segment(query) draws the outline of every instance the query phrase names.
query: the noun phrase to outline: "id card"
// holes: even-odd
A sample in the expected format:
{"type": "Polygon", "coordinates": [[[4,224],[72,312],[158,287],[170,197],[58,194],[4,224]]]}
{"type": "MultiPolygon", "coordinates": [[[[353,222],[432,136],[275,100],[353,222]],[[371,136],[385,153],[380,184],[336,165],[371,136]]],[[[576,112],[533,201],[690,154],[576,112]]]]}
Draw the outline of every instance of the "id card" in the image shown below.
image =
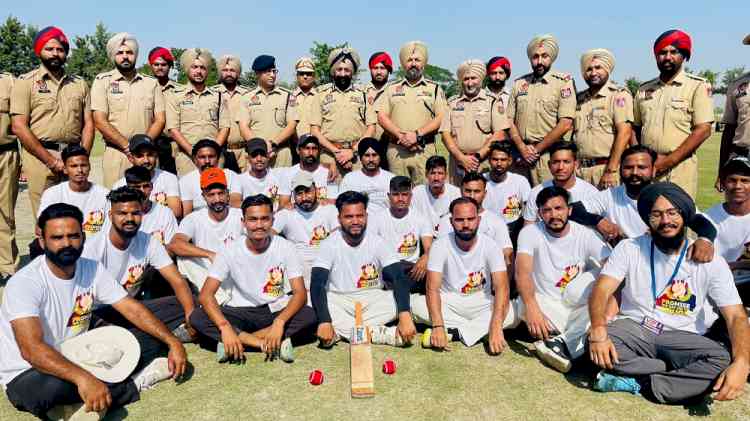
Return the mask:
{"type": "Polygon", "coordinates": [[[648,316],[644,316],[641,326],[647,329],[656,335],[660,335],[663,331],[664,327],[663,323],[660,322],[648,316]]]}

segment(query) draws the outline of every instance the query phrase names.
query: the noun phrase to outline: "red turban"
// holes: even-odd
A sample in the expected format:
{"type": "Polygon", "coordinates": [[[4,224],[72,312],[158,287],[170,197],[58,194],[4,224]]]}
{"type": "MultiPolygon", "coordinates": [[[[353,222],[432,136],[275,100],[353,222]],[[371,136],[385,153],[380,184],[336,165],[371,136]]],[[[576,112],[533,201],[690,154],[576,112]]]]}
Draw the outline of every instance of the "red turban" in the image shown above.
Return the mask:
{"type": "Polygon", "coordinates": [[[49,40],[54,39],[58,40],[62,45],[67,55],[69,48],[69,43],[68,39],[62,31],[58,27],[50,26],[43,29],[37,33],[33,40],[33,46],[35,54],[39,56],[44,46],[49,40]]]}
{"type": "Polygon", "coordinates": [[[685,58],[689,60],[692,50],[692,44],[690,36],[686,33],[680,30],[669,30],[660,35],[656,40],[654,44],[654,54],[658,55],[661,50],[671,45],[678,49],[685,58]]]}
{"type": "Polygon", "coordinates": [[[155,47],[149,52],[148,57],[149,64],[153,64],[157,59],[161,57],[170,64],[170,65],[174,63],[174,57],[168,48],[161,47],[155,47]]]}
{"type": "Polygon", "coordinates": [[[506,73],[508,78],[510,77],[511,71],[511,64],[509,60],[505,57],[497,56],[490,59],[487,64],[487,72],[488,74],[495,70],[498,67],[502,67],[506,73]]]}
{"type": "Polygon", "coordinates": [[[370,69],[371,69],[380,62],[387,68],[389,72],[393,72],[393,63],[391,57],[385,52],[375,52],[370,58],[368,64],[370,69]]]}

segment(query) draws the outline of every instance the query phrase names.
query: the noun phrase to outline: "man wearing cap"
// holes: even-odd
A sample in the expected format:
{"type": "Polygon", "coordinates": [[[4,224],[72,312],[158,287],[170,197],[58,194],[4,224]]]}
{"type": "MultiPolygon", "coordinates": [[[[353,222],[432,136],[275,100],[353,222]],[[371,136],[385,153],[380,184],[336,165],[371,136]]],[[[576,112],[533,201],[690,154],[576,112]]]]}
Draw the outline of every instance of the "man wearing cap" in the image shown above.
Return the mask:
{"type": "Polygon", "coordinates": [[[116,181],[122,177],[124,170],[130,167],[133,159],[129,147],[129,139],[136,134],[145,134],[153,139],[161,134],[166,121],[164,98],[161,88],[155,78],[137,72],[136,62],[139,48],[138,43],[134,36],[125,32],[115,34],[109,39],[106,46],[109,59],[113,62],[115,69],[101,73],[95,77],[91,90],[91,105],[95,126],[101,132],[106,144],[102,160],[103,170],[103,185],[110,189],[116,181]]]}
{"type": "MultiPolygon", "coordinates": [[[[149,66],[153,75],[157,80],[161,88],[164,97],[165,107],[165,111],[169,100],[170,95],[175,91],[173,90],[181,85],[169,78],[170,72],[174,65],[174,57],[169,49],[158,46],[152,49],[148,55],[148,60],[149,66]]],[[[175,158],[173,153],[172,140],[166,127],[166,116],[165,118],[165,127],[160,136],[154,139],[154,143],[157,145],[159,153],[159,168],[176,175],[175,158]]]]}
{"type": "MultiPolygon", "coordinates": [[[[203,172],[210,168],[218,168],[219,156],[221,149],[219,145],[214,141],[210,139],[202,139],[192,146],[192,156],[195,169],[181,177],[179,183],[179,188],[182,204],[183,215],[187,215],[206,206],[206,201],[202,191],[201,178],[203,172]]],[[[220,169],[224,174],[227,181],[229,203],[234,208],[238,208],[242,202],[241,187],[238,174],[231,170],[227,169],[220,169]]]]}
{"type": "Polygon", "coordinates": [[[683,63],[691,58],[692,44],[689,34],[679,30],[669,30],[660,35],[655,42],[653,50],[660,73],[659,77],[643,83],[639,88],[634,100],[634,120],[635,132],[641,144],[648,146],[658,153],[655,169],[657,179],[672,182],[680,186],[692,197],[696,197],[698,185],[698,173],[697,150],[704,141],[709,138],[714,118],[710,84],[704,79],[684,71],[683,63]]]}
{"type": "MultiPolygon", "coordinates": [[[[366,95],[368,105],[376,109],[375,103],[382,95],[393,71],[393,63],[392,59],[388,53],[383,51],[372,53],[368,61],[368,65],[371,80],[364,88],[366,95]]],[[[384,131],[378,122],[375,127],[375,132],[374,137],[380,141],[382,150],[387,150],[388,140],[383,137],[384,131]]],[[[387,160],[383,161],[383,167],[388,170],[387,160]]]]}
{"type": "Polygon", "coordinates": [[[284,168],[292,165],[292,156],[290,148],[290,143],[296,132],[296,127],[298,118],[297,114],[296,101],[291,100],[291,94],[288,90],[277,85],[277,70],[274,56],[260,55],[253,60],[252,69],[256,74],[259,86],[242,96],[238,122],[242,136],[246,141],[255,138],[263,138],[268,144],[272,168],[284,168]]]}
{"type": "Polygon", "coordinates": [[[358,148],[357,153],[362,165],[360,169],[349,173],[344,177],[339,187],[339,192],[354,191],[367,195],[368,199],[368,205],[367,209],[368,213],[374,214],[388,209],[388,198],[387,194],[389,190],[390,181],[394,174],[386,170],[380,168],[380,159],[381,153],[379,147],[379,142],[373,138],[369,137],[361,140],[358,144],[358,148]]]}
{"type": "Polygon", "coordinates": [[[38,32],[33,41],[34,51],[41,61],[40,67],[19,77],[13,87],[10,102],[10,112],[13,132],[17,135],[23,147],[22,156],[24,171],[27,176],[30,202],[34,219],[39,212],[39,203],[42,193],[47,187],[62,181],[64,165],[59,154],[69,143],[79,143],[90,152],[93,143],[94,125],[90,109],[90,98],[88,84],[80,77],[66,74],[64,67],[69,51],[69,40],[58,27],[47,27],[38,32]]]}
{"type": "Polygon", "coordinates": [[[195,166],[191,158],[193,147],[199,140],[207,138],[212,139],[221,147],[225,144],[231,125],[230,113],[225,109],[218,92],[206,86],[206,80],[209,71],[214,64],[213,58],[210,52],[204,49],[192,48],[184,51],[180,59],[181,68],[186,71],[189,83],[183,87],[175,88],[173,94],[168,96],[167,107],[167,120],[166,127],[177,147],[175,158],[178,175],[181,177],[194,170],[195,166]]]}
{"type": "Polygon", "coordinates": [[[238,179],[242,196],[242,199],[259,194],[262,194],[270,198],[274,206],[274,210],[278,210],[279,196],[279,192],[285,180],[285,174],[286,168],[269,168],[270,160],[268,146],[266,141],[260,138],[250,139],[247,145],[248,165],[246,171],[241,174],[238,179]]]}
{"type": "Polygon", "coordinates": [[[405,78],[389,84],[376,105],[378,121],[389,137],[387,156],[389,167],[395,174],[409,176],[416,185],[425,182],[425,162],[428,157],[438,154],[435,144],[435,135],[440,126],[447,107],[444,92],[438,84],[424,78],[424,70],[428,60],[427,46],[422,41],[411,41],[402,46],[399,53],[401,66],[405,73],[405,78]]]}
{"type": "Polygon", "coordinates": [[[279,188],[279,207],[292,209],[292,195],[294,188],[292,180],[300,173],[306,173],[310,175],[315,182],[317,192],[317,200],[325,204],[333,204],[337,191],[337,185],[333,184],[329,184],[330,174],[328,168],[320,164],[320,147],[318,139],[312,135],[306,134],[299,139],[297,147],[297,153],[301,161],[285,171],[285,175],[279,188]]]}
{"type": "Polygon", "coordinates": [[[581,57],[581,73],[589,88],[577,94],[577,107],[574,123],[573,138],[579,149],[580,177],[601,190],[618,185],[618,176],[621,154],[628,145],[632,133],[631,124],[633,120],[632,109],[632,97],[627,89],[617,86],[610,79],[615,63],[614,55],[606,49],[597,48],[585,52],[581,57]]]}
{"type": "MultiPolygon", "coordinates": [[[[750,71],[737,78],[727,89],[726,99],[722,121],[724,125],[722,136],[720,157],[717,168],[721,169],[732,154],[750,157],[750,113],[750,71]]],[[[743,44],[750,45],[750,34],[743,39],[743,44]]],[[[717,188],[721,187],[720,182],[717,176],[717,188]]]]}
{"type": "Polygon", "coordinates": [[[14,80],[11,74],[2,72],[0,76],[0,174],[4,174],[0,181],[0,282],[4,282],[11,275],[15,273],[20,262],[16,240],[15,208],[17,200],[19,188],[18,180],[20,168],[20,157],[17,139],[11,129],[10,104],[10,98],[14,80]]]}
{"type": "Polygon", "coordinates": [[[485,77],[486,67],[480,60],[467,60],[459,65],[457,72],[457,77],[461,87],[460,94],[448,100],[448,110],[445,114],[440,129],[443,141],[450,154],[449,172],[451,183],[458,183],[466,172],[482,172],[488,168],[486,160],[491,142],[506,139],[505,131],[509,128],[508,119],[498,108],[495,100],[483,90],[481,84],[485,77]]]}
{"type": "Polygon", "coordinates": [[[372,106],[368,104],[365,92],[353,83],[353,78],[357,72],[360,61],[358,53],[349,47],[336,48],[327,56],[333,83],[320,87],[311,105],[311,134],[317,137],[322,148],[321,162],[326,165],[335,163],[339,174],[343,175],[358,168],[355,152],[360,139],[373,136],[375,132],[376,115],[372,106]]]}
{"type": "Polygon", "coordinates": [[[297,110],[298,122],[296,128],[297,137],[300,138],[306,134],[310,134],[310,109],[314,95],[317,94],[314,63],[310,57],[300,57],[295,64],[297,86],[291,94],[290,99],[297,110]]]}
{"type": "Polygon", "coordinates": [[[227,148],[234,156],[237,162],[240,171],[245,171],[247,164],[247,157],[245,151],[246,142],[242,137],[237,122],[237,118],[241,104],[241,97],[251,90],[247,87],[239,85],[239,79],[242,74],[242,68],[240,58],[234,55],[224,55],[218,60],[217,67],[220,77],[219,83],[211,88],[215,91],[219,92],[222,102],[224,103],[223,108],[230,118],[230,129],[227,140],[227,148]]]}
{"type": "Polygon", "coordinates": [[[512,87],[507,111],[508,117],[511,121],[511,139],[520,153],[521,157],[518,170],[529,175],[533,187],[552,177],[548,167],[549,155],[545,153],[551,145],[561,140],[565,134],[572,129],[576,106],[575,87],[571,75],[566,73],[550,69],[558,56],[559,46],[555,37],[549,34],[535,36],[527,45],[527,54],[533,71],[515,80],[512,87]]]}

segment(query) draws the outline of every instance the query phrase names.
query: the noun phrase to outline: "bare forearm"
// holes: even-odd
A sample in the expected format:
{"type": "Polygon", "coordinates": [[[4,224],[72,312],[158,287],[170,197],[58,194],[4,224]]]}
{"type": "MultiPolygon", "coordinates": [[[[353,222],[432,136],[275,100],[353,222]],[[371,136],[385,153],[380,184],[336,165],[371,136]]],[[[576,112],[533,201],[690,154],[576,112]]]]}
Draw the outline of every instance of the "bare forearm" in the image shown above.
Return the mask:
{"type": "Polygon", "coordinates": [[[626,123],[617,126],[617,133],[611,149],[607,167],[608,170],[614,171],[618,171],[620,164],[622,154],[630,141],[632,134],[630,124],[626,123]]]}
{"type": "Polygon", "coordinates": [[[228,128],[221,128],[218,132],[216,136],[216,141],[219,146],[223,146],[226,142],[227,141],[230,129],[228,128]]]}
{"type": "Polygon", "coordinates": [[[154,120],[147,130],[146,133],[151,139],[155,139],[159,137],[163,131],[165,124],[165,118],[162,112],[161,115],[157,114],[154,120]]]}
{"type": "Polygon", "coordinates": [[[180,342],[169,330],[166,325],[162,322],[141,303],[131,298],[126,298],[113,305],[116,310],[137,328],[169,346],[180,342]]]}
{"type": "Polygon", "coordinates": [[[438,114],[426,124],[418,129],[419,134],[423,136],[436,133],[440,127],[443,117],[443,113],[438,114]]]}
{"type": "Polygon", "coordinates": [[[696,126],[691,133],[680,145],[680,146],[668,155],[670,167],[673,167],[679,164],[683,161],[691,156],[710,135],[711,129],[710,124],[701,124],[703,125],[696,126]]]}
{"type": "Polygon", "coordinates": [[[201,291],[199,297],[199,301],[203,309],[209,318],[220,330],[231,326],[224,316],[216,299],[215,294],[218,289],[218,285],[217,280],[209,279],[201,291]],[[210,280],[213,285],[208,285],[210,280]]]}
{"type": "Polygon", "coordinates": [[[746,362],[750,361],[750,329],[748,326],[748,320],[746,315],[744,309],[739,309],[738,312],[743,313],[734,317],[728,321],[727,325],[731,343],[732,355],[732,361],[744,360],[746,362]]]}
{"type": "Polygon", "coordinates": [[[35,369],[41,372],[70,382],[74,384],[79,384],[83,378],[90,376],[90,374],[80,367],[68,360],[59,352],[45,343],[41,342],[36,344],[28,346],[24,346],[21,351],[24,359],[35,369]]]}
{"type": "Polygon", "coordinates": [[[462,151],[458,148],[457,143],[452,135],[449,131],[445,131],[441,133],[443,142],[446,148],[449,152],[451,156],[457,159],[463,155],[462,151]]]}
{"type": "Polygon", "coordinates": [[[296,123],[289,123],[276,137],[275,141],[273,142],[280,146],[285,144],[289,142],[290,137],[296,133],[296,123]]]}
{"type": "Polygon", "coordinates": [[[169,246],[169,250],[173,252],[176,255],[182,257],[187,257],[210,258],[214,254],[208,250],[198,247],[187,241],[179,239],[173,239],[169,246]]]}
{"type": "Polygon", "coordinates": [[[397,139],[401,133],[401,129],[393,123],[389,115],[381,112],[378,115],[378,121],[381,127],[387,132],[397,139]]]}
{"type": "Polygon", "coordinates": [[[442,274],[434,272],[428,272],[427,277],[426,292],[425,296],[429,315],[433,326],[445,325],[442,315],[440,291],[442,280],[442,274]]]}
{"type": "Polygon", "coordinates": [[[13,117],[13,122],[12,127],[14,132],[20,141],[22,146],[30,153],[39,160],[47,165],[52,165],[50,164],[55,161],[55,157],[41,145],[40,140],[35,136],[26,123],[16,121],[20,117],[13,117]]]}
{"type": "Polygon", "coordinates": [[[276,318],[282,320],[285,324],[296,314],[304,307],[307,301],[307,295],[304,289],[293,294],[286,307],[281,311],[276,318]]]}
{"type": "Polygon", "coordinates": [[[111,143],[119,147],[120,149],[125,150],[128,145],[128,139],[126,138],[108,121],[106,116],[99,112],[95,112],[94,119],[97,130],[101,133],[103,138],[109,143],[111,143]]]}
{"type": "Polygon", "coordinates": [[[320,144],[323,148],[333,154],[337,149],[329,139],[325,136],[323,134],[319,126],[311,125],[311,134],[318,138],[320,144]]]}
{"type": "Polygon", "coordinates": [[[491,324],[495,328],[502,328],[504,321],[507,315],[509,304],[509,290],[508,281],[506,273],[493,274],[492,273],[493,283],[493,287],[495,292],[491,324]]]}
{"type": "Polygon", "coordinates": [[[595,327],[606,327],[607,323],[606,309],[608,301],[611,296],[606,290],[595,284],[589,300],[589,314],[592,328],[595,327]]]}
{"type": "Polygon", "coordinates": [[[178,144],[179,148],[184,152],[191,155],[192,150],[192,146],[188,140],[184,136],[177,127],[169,130],[170,135],[174,141],[178,144]]]}
{"type": "Polygon", "coordinates": [[[522,149],[524,147],[524,143],[522,137],[521,139],[520,133],[517,127],[514,123],[511,123],[511,126],[509,130],[511,142],[512,141],[518,150],[522,149]]]}
{"type": "Polygon", "coordinates": [[[536,147],[539,153],[544,151],[553,144],[561,139],[572,127],[572,120],[567,118],[562,118],[557,124],[543,139],[536,147]]]}
{"type": "Polygon", "coordinates": [[[82,129],[81,140],[81,146],[87,150],[90,153],[92,149],[93,145],[95,130],[95,126],[92,118],[91,113],[87,113],[84,119],[84,124],[82,129]]]}
{"type": "Polygon", "coordinates": [[[191,314],[195,306],[192,294],[187,283],[177,270],[176,265],[172,264],[158,271],[165,278],[172,288],[175,293],[176,298],[183,308],[186,318],[191,314]]]}

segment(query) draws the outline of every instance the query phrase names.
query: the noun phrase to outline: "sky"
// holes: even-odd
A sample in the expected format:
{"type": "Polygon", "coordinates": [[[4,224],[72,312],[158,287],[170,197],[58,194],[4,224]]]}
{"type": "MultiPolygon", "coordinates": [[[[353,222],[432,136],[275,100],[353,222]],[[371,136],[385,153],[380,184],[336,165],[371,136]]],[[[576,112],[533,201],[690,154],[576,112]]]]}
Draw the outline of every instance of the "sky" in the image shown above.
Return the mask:
{"type": "Polygon", "coordinates": [[[744,65],[750,70],[750,46],[742,45],[741,40],[750,30],[750,1],[667,1],[587,2],[565,1],[509,2],[466,0],[455,2],[403,0],[399,1],[313,2],[250,1],[234,5],[227,1],[217,3],[202,1],[71,1],[61,8],[59,1],[33,0],[25,2],[14,2],[7,13],[38,27],[57,25],[70,37],[94,32],[96,22],[103,22],[110,32],[128,31],[139,39],[141,61],[153,46],[209,48],[217,59],[221,54],[232,53],[241,56],[244,69],[249,69],[254,57],[260,54],[275,55],[282,80],[292,81],[294,61],[307,53],[314,41],[336,44],[348,41],[359,53],[364,63],[374,51],[385,50],[398,62],[398,50],[404,42],[417,39],[428,43],[430,63],[453,71],[465,59],[478,58],[484,61],[495,55],[510,57],[514,79],[530,71],[525,47],[534,34],[553,33],[560,42],[560,55],[553,68],[573,74],[580,89],[583,85],[579,62],[582,53],[589,48],[609,48],[617,58],[613,79],[621,82],[632,75],[644,81],[657,76],[652,47],[655,38],[667,29],[678,28],[692,34],[694,55],[688,65],[693,70],[709,69],[717,71],[744,65]]]}

